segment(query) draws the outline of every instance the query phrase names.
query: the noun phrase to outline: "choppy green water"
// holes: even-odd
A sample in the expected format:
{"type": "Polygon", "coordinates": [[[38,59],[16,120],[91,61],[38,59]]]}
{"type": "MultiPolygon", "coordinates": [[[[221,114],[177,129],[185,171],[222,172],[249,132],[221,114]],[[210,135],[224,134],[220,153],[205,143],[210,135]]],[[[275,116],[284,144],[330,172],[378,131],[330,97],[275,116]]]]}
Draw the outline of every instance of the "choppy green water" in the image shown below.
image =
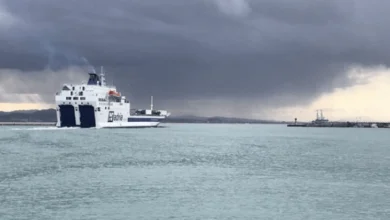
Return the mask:
{"type": "Polygon", "coordinates": [[[199,125],[171,124],[161,129],[83,129],[69,130],[4,127],[0,128],[0,219],[138,219],[347,219],[390,219],[390,129],[328,128],[288,128],[283,125],[199,125]]]}

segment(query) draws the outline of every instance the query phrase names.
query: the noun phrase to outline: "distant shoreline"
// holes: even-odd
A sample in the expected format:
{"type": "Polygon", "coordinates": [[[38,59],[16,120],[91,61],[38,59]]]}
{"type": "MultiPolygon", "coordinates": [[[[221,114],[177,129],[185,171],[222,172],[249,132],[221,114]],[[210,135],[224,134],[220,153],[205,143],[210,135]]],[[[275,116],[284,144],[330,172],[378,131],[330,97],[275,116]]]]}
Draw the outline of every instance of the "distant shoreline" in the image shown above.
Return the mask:
{"type": "MultiPolygon", "coordinates": [[[[292,122],[271,120],[251,119],[240,118],[224,117],[215,116],[213,117],[187,116],[186,116],[171,116],[166,119],[161,123],[174,123],[197,124],[287,124],[292,122]]],[[[57,119],[56,118],[56,109],[45,109],[43,110],[26,110],[7,112],[0,112],[0,124],[18,123],[16,124],[24,123],[28,125],[32,123],[40,123],[44,124],[49,123],[55,123],[57,119]]]]}
{"type": "MultiPolygon", "coordinates": [[[[248,124],[255,125],[261,125],[259,124],[266,125],[283,125],[287,123],[212,123],[196,122],[192,123],[184,122],[163,122],[159,125],[174,124],[190,124],[209,125],[220,125],[224,124],[229,125],[250,125],[248,124]]],[[[56,126],[56,122],[0,122],[0,127],[5,126],[47,126],[52,127],[56,126]]]]}

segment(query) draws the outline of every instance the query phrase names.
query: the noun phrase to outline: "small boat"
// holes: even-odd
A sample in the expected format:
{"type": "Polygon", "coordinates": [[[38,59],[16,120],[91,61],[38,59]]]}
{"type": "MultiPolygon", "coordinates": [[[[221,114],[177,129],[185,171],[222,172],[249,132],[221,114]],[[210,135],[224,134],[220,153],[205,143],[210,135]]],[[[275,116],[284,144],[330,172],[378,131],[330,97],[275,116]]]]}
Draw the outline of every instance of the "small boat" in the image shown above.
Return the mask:
{"type": "Polygon", "coordinates": [[[108,93],[109,96],[119,97],[122,95],[120,93],[115,91],[116,90],[110,90],[108,93]]]}

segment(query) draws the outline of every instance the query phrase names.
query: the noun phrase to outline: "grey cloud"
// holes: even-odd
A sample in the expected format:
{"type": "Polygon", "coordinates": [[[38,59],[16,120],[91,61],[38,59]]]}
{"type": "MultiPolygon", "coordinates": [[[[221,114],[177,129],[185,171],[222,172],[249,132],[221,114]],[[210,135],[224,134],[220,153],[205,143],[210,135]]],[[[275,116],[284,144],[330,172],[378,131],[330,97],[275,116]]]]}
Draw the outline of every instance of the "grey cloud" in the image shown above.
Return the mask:
{"type": "Polygon", "coordinates": [[[353,0],[330,0],[326,1],[308,0],[212,0],[174,0],[92,1],[82,0],[74,1],[44,0],[3,0],[3,8],[18,21],[4,33],[1,28],[0,43],[0,67],[36,72],[48,66],[58,71],[69,66],[86,65],[85,58],[93,65],[104,65],[117,87],[141,104],[151,95],[157,96],[162,105],[173,100],[180,105],[180,100],[245,100],[259,103],[255,108],[309,103],[318,96],[335,88],[353,85],[355,80],[347,78],[345,72],[352,65],[372,66],[389,63],[389,28],[385,22],[390,3],[383,1],[368,2],[353,0]]]}
{"type": "Polygon", "coordinates": [[[72,67],[55,71],[48,69],[37,71],[24,71],[9,69],[0,69],[0,103],[3,102],[14,103],[21,102],[44,103],[53,103],[55,92],[59,91],[64,83],[72,83],[81,82],[84,78],[83,74],[88,69],[88,65],[83,67],[72,67]]]}
{"type": "Polygon", "coordinates": [[[245,16],[247,15],[251,12],[251,8],[248,1],[246,0],[212,0],[212,2],[214,2],[220,11],[228,15],[239,16],[245,16]]]}

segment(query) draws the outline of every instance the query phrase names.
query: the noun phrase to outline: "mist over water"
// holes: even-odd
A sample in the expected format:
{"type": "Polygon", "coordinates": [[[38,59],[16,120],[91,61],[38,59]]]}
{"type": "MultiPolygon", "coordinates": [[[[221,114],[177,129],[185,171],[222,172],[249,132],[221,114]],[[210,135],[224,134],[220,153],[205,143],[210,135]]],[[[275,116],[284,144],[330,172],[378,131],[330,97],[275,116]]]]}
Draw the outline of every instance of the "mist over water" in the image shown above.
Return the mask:
{"type": "Polygon", "coordinates": [[[0,219],[190,219],[374,219],[390,219],[390,163],[389,138],[387,129],[288,128],[283,125],[205,125],[167,124],[165,128],[159,129],[63,129],[19,127],[0,127],[0,219]]]}

